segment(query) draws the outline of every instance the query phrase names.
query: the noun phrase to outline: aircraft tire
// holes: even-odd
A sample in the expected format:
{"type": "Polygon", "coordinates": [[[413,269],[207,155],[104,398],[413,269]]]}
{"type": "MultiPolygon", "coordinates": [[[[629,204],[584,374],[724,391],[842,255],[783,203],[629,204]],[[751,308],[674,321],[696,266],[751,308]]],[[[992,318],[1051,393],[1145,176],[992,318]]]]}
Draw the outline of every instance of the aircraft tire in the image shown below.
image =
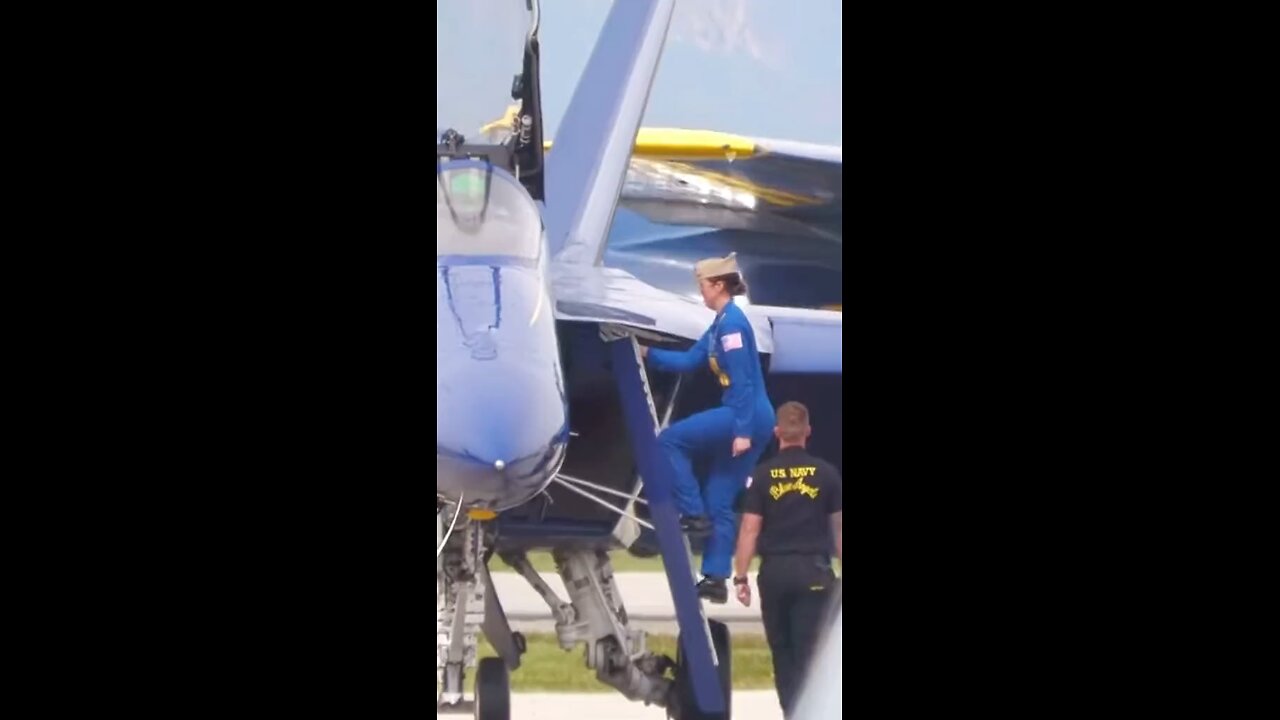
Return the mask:
{"type": "Polygon", "coordinates": [[[719,662],[719,677],[724,699],[725,712],[713,714],[703,713],[698,708],[689,677],[682,650],[678,648],[674,699],[679,705],[679,709],[668,708],[668,718],[678,718],[678,720],[726,720],[731,717],[732,681],[732,673],[731,640],[728,628],[723,622],[708,620],[712,640],[719,662]]]}
{"type": "Polygon", "coordinates": [[[475,720],[510,720],[510,694],[509,673],[502,658],[491,657],[479,660],[475,682],[475,720]]]}

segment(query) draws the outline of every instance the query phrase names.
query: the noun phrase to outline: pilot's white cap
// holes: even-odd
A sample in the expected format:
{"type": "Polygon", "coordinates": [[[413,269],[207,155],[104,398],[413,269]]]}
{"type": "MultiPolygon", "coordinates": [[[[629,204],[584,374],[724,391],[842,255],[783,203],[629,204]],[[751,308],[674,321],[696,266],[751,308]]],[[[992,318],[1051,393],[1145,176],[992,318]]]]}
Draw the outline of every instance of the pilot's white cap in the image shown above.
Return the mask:
{"type": "Polygon", "coordinates": [[[742,275],[736,261],[736,251],[723,258],[708,258],[697,262],[695,266],[695,275],[699,280],[727,275],[742,275]]]}

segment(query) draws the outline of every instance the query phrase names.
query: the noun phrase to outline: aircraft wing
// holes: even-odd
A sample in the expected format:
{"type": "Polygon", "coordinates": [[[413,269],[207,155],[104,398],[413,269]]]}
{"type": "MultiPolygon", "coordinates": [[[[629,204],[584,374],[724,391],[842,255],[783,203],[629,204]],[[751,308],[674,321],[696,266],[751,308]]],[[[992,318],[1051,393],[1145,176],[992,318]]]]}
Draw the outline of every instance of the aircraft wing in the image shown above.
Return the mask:
{"type": "Polygon", "coordinates": [[[614,3],[556,135],[555,151],[547,156],[544,219],[551,252],[561,263],[599,264],[630,159],[632,148],[647,102],[672,15],[675,0],[630,0],[614,3]]]}
{"type": "MultiPolygon", "coordinates": [[[[714,319],[714,313],[696,299],[654,288],[622,270],[589,265],[556,263],[551,266],[555,316],[559,320],[594,322],[628,327],[654,339],[681,338],[687,340],[698,340],[714,319]]],[[[759,352],[771,355],[770,372],[787,373],[842,373],[842,312],[836,311],[754,305],[745,305],[745,311],[755,330],[759,352]]]]}
{"type": "MultiPolygon", "coordinates": [[[[655,222],[709,228],[751,230],[770,233],[815,235],[840,242],[842,227],[842,147],[751,137],[711,131],[655,128],[639,129],[621,195],[621,205],[655,222]]],[[[554,157],[553,144],[547,142],[548,157],[554,157]]]]}
{"type": "Polygon", "coordinates": [[[755,328],[765,325],[769,328],[772,357],[769,368],[770,373],[819,373],[842,374],[842,311],[749,305],[745,309],[755,328]]]}
{"type": "Polygon", "coordinates": [[[753,138],[711,132],[646,128],[640,132],[622,200],[625,206],[655,222],[775,232],[793,232],[803,229],[841,241],[843,177],[842,148],[781,140],[753,138]]]}
{"type": "Polygon", "coordinates": [[[626,326],[652,338],[675,337],[691,340],[699,339],[714,319],[714,313],[699,300],[658,289],[643,282],[624,270],[583,264],[554,263],[550,266],[552,281],[552,294],[555,299],[555,317],[559,320],[585,321],[626,326]]]}

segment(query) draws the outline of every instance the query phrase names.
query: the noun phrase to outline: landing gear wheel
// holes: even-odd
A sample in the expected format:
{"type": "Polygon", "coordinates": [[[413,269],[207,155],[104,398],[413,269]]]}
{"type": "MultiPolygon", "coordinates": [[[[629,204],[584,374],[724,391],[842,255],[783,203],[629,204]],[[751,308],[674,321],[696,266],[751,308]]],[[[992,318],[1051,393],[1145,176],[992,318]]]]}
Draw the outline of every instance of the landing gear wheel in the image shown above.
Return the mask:
{"type": "Polygon", "coordinates": [[[524,655],[527,651],[527,642],[525,636],[519,632],[513,632],[512,635],[513,642],[519,655],[524,655]]]}
{"type": "Polygon", "coordinates": [[[679,707],[668,707],[668,718],[675,720],[726,720],[731,717],[732,674],[731,669],[731,642],[728,628],[724,623],[710,619],[708,623],[714,647],[719,660],[718,673],[724,700],[724,713],[707,714],[700,710],[695,699],[689,672],[682,649],[678,644],[675,685],[673,699],[679,707]]]}
{"type": "Polygon", "coordinates": [[[510,720],[510,697],[509,674],[504,661],[500,658],[491,657],[479,659],[475,682],[475,720],[510,720]]]}

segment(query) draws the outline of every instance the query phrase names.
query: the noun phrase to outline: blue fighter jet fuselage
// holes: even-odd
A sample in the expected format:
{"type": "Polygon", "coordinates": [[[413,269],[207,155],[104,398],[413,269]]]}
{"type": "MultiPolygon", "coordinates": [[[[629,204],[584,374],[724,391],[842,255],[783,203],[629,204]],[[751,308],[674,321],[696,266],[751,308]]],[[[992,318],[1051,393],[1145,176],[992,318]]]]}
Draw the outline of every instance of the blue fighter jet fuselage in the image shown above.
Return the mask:
{"type": "Polygon", "coordinates": [[[562,465],[569,439],[567,401],[547,272],[547,243],[538,206],[515,177],[483,160],[440,161],[437,174],[437,492],[451,502],[461,500],[464,507],[500,511],[521,505],[546,488],[562,465]]]}

